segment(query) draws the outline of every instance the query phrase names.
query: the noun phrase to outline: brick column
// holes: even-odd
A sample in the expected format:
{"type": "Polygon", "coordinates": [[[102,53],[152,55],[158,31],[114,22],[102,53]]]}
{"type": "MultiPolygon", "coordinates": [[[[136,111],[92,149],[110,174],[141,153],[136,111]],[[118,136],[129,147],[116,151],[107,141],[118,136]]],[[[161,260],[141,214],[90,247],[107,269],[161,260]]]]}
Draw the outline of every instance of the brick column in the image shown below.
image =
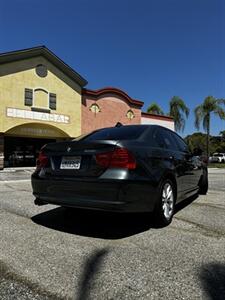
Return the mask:
{"type": "Polygon", "coordinates": [[[2,133],[0,133],[0,169],[1,171],[4,167],[4,134],[2,133]]]}

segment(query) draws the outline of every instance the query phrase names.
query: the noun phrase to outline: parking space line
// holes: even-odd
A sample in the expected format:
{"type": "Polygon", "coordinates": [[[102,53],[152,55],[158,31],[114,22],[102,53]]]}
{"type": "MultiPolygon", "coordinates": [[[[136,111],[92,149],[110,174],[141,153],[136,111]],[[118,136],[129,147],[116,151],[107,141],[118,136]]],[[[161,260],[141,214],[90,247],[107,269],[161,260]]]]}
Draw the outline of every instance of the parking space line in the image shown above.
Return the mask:
{"type": "Polygon", "coordinates": [[[0,180],[0,183],[9,183],[24,182],[29,182],[32,180],[30,179],[20,179],[16,180],[0,180]]]}

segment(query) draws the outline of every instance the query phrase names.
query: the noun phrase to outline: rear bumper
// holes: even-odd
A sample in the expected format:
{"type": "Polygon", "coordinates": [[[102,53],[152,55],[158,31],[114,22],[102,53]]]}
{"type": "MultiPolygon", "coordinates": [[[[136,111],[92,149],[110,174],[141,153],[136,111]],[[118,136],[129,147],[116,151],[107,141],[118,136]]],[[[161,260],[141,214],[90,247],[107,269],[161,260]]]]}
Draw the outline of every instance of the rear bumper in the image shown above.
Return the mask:
{"type": "Polygon", "coordinates": [[[39,178],[33,175],[32,176],[32,183],[33,193],[35,197],[40,199],[47,203],[56,204],[56,205],[72,207],[109,211],[132,212],[142,212],[153,211],[157,197],[157,188],[149,182],[143,182],[119,180],[103,181],[69,180],[55,179],[54,180],[39,178]]]}

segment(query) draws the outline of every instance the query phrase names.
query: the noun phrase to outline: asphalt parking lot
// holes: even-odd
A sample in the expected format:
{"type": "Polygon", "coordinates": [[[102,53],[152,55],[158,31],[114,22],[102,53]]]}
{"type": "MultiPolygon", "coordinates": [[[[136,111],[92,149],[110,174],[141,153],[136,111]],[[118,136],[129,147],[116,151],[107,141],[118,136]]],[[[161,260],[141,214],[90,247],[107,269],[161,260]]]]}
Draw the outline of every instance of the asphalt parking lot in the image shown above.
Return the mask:
{"type": "Polygon", "coordinates": [[[210,188],[208,195],[190,199],[177,208],[177,212],[171,225],[165,228],[155,228],[148,215],[118,215],[76,210],[71,212],[59,207],[49,205],[41,207],[34,206],[29,178],[32,170],[8,172],[0,172],[0,299],[72,299],[76,300],[91,299],[219,299],[225,299],[225,170],[219,169],[209,169],[210,188]]]}

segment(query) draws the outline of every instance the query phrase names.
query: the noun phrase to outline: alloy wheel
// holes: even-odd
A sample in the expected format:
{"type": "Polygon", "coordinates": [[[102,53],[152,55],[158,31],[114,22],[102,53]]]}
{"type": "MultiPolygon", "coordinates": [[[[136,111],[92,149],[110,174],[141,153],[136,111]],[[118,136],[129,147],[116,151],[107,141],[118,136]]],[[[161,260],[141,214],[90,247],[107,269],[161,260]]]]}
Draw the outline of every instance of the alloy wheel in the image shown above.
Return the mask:
{"type": "Polygon", "coordinates": [[[162,208],[164,216],[168,221],[172,216],[174,208],[174,198],[173,189],[170,183],[167,182],[163,187],[162,194],[162,208]]]}

